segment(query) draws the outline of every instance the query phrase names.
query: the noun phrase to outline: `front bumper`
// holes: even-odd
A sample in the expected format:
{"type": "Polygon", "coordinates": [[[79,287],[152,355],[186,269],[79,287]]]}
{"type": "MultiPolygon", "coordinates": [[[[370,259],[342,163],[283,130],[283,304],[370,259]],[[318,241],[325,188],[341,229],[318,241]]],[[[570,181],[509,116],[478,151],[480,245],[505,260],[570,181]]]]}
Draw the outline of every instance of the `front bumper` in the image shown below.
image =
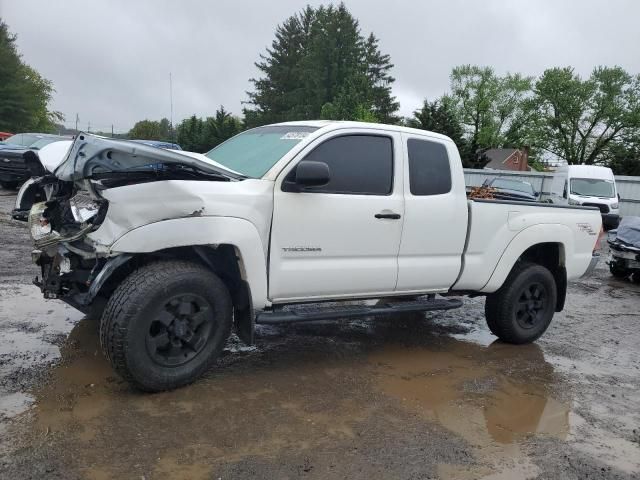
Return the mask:
{"type": "Polygon", "coordinates": [[[586,270],[582,276],[583,277],[585,277],[591,275],[595,269],[601,257],[599,253],[595,252],[592,254],[592,258],[589,265],[586,270]]]}

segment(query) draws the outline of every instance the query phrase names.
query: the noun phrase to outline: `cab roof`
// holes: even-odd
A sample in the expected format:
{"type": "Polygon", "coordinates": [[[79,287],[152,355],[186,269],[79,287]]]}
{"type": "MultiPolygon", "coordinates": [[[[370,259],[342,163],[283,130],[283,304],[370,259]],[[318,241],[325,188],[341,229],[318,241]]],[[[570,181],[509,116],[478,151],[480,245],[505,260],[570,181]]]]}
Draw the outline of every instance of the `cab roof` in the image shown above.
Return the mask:
{"type": "Polygon", "coordinates": [[[313,127],[327,131],[345,128],[364,128],[378,130],[391,131],[401,133],[408,133],[432,137],[438,139],[453,142],[450,138],[444,135],[430,131],[402,126],[377,123],[373,123],[352,121],[322,120],[306,120],[302,121],[294,121],[271,124],[277,126],[298,126],[313,127]]]}

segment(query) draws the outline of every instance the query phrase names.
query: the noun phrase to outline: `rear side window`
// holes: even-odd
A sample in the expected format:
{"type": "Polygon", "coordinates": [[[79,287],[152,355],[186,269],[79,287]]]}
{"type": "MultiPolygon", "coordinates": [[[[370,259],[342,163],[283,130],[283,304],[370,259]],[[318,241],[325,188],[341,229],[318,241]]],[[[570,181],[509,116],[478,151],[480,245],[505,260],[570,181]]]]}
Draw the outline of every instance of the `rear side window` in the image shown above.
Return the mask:
{"type": "Polygon", "coordinates": [[[393,163],[392,138],[385,136],[363,135],[346,135],[330,139],[321,144],[306,156],[304,160],[318,161],[326,163],[329,167],[331,179],[327,185],[316,187],[306,188],[305,192],[382,195],[389,195],[392,191],[393,163]]]}
{"type": "Polygon", "coordinates": [[[410,185],[411,194],[418,196],[433,195],[448,193],[451,189],[451,172],[446,147],[440,143],[416,139],[411,138],[407,141],[409,165],[410,185]]]}

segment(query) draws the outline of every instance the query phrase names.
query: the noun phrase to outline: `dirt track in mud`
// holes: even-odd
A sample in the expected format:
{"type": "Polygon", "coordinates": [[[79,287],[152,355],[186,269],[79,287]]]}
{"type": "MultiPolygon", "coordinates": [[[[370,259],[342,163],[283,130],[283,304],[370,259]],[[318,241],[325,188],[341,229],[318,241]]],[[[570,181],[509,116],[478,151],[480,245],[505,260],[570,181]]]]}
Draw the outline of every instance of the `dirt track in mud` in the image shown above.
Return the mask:
{"type": "Polygon", "coordinates": [[[133,391],[114,374],[98,348],[97,323],[58,301],[45,301],[30,281],[37,272],[30,263],[30,244],[24,223],[7,220],[14,194],[0,191],[0,479],[45,478],[225,479],[234,478],[459,478],[463,479],[588,478],[640,478],[640,285],[612,279],[602,263],[593,277],[571,284],[565,312],[557,314],[548,332],[535,344],[517,347],[496,342],[484,324],[482,299],[465,299],[465,306],[458,311],[259,329],[255,348],[231,341],[217,367],[195,384],[172,392],[150,395],[133,391]]]}

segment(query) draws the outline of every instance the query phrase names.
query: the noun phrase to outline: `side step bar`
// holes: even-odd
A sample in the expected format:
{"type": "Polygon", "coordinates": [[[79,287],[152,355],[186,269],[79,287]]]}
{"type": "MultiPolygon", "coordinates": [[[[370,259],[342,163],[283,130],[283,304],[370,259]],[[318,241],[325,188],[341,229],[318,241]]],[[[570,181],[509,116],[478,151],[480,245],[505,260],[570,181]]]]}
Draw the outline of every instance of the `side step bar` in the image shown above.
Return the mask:
{"type": "Polygon", "coordinates": [[[297,306],[287,310],[278,310],[259,313],[256,318],[256,324],[270,324],[293,323],[323,320],[347,319],[384,314],[444,310],[459,308],[463,303],[461,299],[429,299],[422,301],[411,301],[382,303],[374,306],[353,305],[331,306],[297,306]]]}

